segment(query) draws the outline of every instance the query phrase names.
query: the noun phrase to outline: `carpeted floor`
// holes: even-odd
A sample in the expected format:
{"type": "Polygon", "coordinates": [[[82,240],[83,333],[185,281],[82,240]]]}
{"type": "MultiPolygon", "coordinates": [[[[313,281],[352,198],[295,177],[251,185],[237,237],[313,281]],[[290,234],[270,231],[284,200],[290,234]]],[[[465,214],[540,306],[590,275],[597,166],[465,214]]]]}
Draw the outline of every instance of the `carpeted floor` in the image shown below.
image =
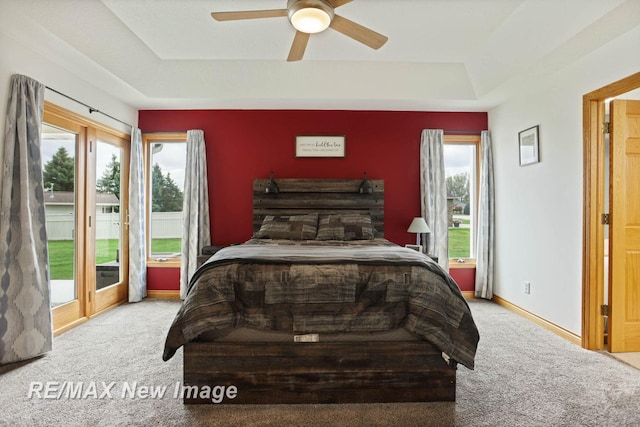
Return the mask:
{"type": "Polygon", "coordinates": [[[340,425],[360,426],[640,426],[640,371],[603,353],[586,351],[505,309],[490,302],[475,300],[470,302],[481,336],[474,372],[461,366],[458,371],[457,403],[360,404],[338,405],[235,405],[187,406],[172,396],[173,386],[181,381],[182,351],[168,362],[162,362],[161,357],[165,334],[179,306],[180,301],[147,300],[118,307],[56,338],[53,352],[30,362],[0,367],[0,425],[15,426],[150,426],[206,425],[263,426],[271,425],[302,426],[340,425]],[[127,394],[135,386],[140,394],[146,386],[158,391],[165,386],[167,390],[162,398],[127,394]],[[62,384],[83,384],[85,398],[73,398],[74,392],[66,388],[57,396],[62,384]]]}

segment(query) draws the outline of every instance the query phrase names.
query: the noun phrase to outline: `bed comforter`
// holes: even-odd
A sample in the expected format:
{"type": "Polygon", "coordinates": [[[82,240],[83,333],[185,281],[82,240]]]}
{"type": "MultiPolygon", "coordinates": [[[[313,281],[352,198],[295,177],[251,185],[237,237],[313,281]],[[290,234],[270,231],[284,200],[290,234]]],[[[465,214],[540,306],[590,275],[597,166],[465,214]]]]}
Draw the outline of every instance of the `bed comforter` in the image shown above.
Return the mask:
{"type": "Polygon", "coordinates": [[[170,359],[181,345],[197,339],[203,332],[233,327],[242,327],[291,332],[295,334],[324,333],[373,332],[403,328],[434,344],[451,359],[473,370],[479,335],[468,305],[455,282],[442,268],[425,255],[380,239],[370,241],[336,242],[303,241],[299,242],[260,240],[255,239],[241,245],[231,246],[220,250],[198,269],[190,281],[187,295],[167,334],[163,356],[164,361],[170,359]]]}

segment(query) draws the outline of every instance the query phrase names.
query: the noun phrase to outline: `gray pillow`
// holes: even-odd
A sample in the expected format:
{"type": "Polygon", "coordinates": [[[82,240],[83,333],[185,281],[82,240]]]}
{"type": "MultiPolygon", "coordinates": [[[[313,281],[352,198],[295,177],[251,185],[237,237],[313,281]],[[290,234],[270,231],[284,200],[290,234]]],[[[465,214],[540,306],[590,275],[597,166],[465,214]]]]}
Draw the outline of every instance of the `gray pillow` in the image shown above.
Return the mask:
{"type": "Polygon", "coordinates": [[[374,230],[370,216],[362,214],[329,214],[327,215],[320,215],[316,240],[369,240],[374,239],[375,230],[374,230]]]}
{"type": "Polygon", "coordinates": [[[301,240],[310,240],[315,239],[317,231],[318,219],[318,214],[307,214],[305,215],[285,215],[281,216],[273,215],[269,215],[265,216],[260,229],[254,236],[254,238],[263,239],[278,239],[301,240]]]}

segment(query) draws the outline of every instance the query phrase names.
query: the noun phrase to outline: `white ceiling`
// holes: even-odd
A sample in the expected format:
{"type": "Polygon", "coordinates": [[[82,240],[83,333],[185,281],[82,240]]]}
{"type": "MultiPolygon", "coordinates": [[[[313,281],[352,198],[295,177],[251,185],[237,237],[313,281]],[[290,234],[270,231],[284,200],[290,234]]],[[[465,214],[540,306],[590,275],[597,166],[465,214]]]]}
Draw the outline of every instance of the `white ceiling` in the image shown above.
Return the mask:
{"type": "Polygon", "coordinates": [[[640,0],[356,0],[337,9],[336,13],[390,37],[388,43],[375,51],[331,29],[311,36],[303,61],[292,63],[285,62],[295,32],[286,17],[228,22],[213,21],[211,11],[285,9],[287,0],[0,0],[0,30],[114,96],[139,109],[183,108],[258,108],[487,111],[514,93],[544,87],[547,77],[640,24],[640,0]]]}

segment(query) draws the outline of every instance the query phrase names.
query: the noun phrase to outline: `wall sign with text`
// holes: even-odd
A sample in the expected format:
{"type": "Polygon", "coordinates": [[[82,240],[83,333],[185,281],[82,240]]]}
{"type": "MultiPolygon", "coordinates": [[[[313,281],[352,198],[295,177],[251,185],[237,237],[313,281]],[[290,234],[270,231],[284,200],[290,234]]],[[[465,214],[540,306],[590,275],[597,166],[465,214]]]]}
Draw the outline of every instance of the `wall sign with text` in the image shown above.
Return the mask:
{"type": "Polygon", "coordinates": [[[345,136],[296,136],[296,157],[345,157],[345,136]]]}

